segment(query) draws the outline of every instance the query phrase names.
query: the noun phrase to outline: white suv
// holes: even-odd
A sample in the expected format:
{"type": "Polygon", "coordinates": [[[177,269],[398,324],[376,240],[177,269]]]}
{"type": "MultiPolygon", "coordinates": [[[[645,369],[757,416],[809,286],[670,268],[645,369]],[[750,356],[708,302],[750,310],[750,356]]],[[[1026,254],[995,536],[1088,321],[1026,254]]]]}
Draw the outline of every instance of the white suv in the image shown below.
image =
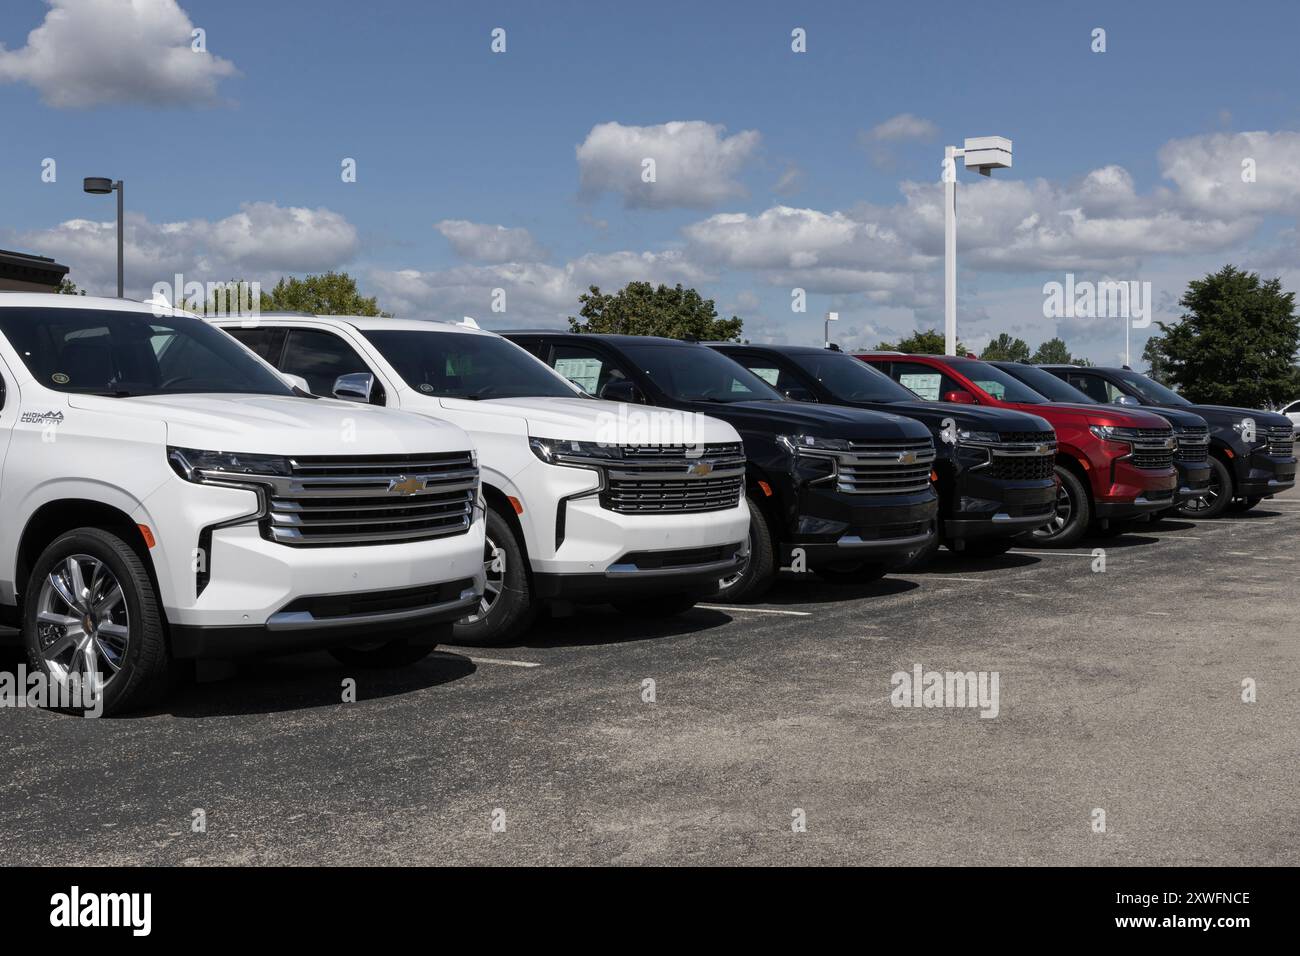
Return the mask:
{"type": "Polygon", "coordinates": [[[390,665],[417,661],[449,633],[450,622],[477,606],[482,593],[484,524],[475,453],[468,435],[451,423],[299,394],[267,364],[207,323],[187,313],[117,299],[0,293],[0,616],[21,627],[29,661],[54,686],[95,684],[105,713],[146,704],[168,686],[175,660],[328,647],[345,663],[390,665]]]}
{"type": "Polygon", "coordinates": [[[746,458],[734,427],[711,417],[598,400],[504,337],[463,324],[381,318],[265,314],[257,319],[215,321],[286,374],[306,379],[312,392],[411,411],[458,424],[472,436],[480,453],[488,532],[484,558],[487,587],[481,606],[457,625],[455,640],[465,644],[504,643],[521,633],[541,604],[553,600],[608,603],[645,617],[683,612],[741,569],[747,556],[749,519],[744,493],[746,458]]]}
{"type": "Polygon", "coordinates": [[[1282,410],[1282,414],[1286,415],[1292,423],[1293,427],[1293,434],[1300,440],[1300,401],[1296,401],[1286,406],[1282,410]]]}

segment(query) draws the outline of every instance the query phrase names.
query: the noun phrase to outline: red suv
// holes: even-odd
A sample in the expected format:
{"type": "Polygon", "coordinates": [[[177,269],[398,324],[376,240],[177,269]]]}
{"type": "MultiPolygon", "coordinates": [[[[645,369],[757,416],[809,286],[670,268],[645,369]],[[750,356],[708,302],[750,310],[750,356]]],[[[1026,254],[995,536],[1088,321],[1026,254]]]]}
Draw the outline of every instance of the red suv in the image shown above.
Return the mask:
{"type": "Polygon", "coordinates": [[[1057,434],[1056,473],[1059,481],[1056,513],[1052,521],[1033,533],[1037,543],[1063,548],[1076,544],[1094,520],[1105,529],[1113,519],[1133,518],[1172,507],[1178,482],[1173,460],[1177,443],[1170,423],[1153,413],[1116,407],[1055,401],[998,368],[979,360],[960,357],[893,353],[870,353],[857,356],[925,399],[1028,411],[1050,421],[1057,434]]]}

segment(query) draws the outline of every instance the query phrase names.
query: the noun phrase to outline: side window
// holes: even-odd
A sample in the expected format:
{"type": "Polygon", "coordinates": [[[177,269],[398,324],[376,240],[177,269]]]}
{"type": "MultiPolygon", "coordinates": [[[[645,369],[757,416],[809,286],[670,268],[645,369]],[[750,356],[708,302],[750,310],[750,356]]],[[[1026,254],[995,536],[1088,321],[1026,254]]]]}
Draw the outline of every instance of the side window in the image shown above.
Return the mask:
{"type": "Polygon", "coordinates": [[[261,327],[243,328],[227,327],[223,330],[242,343],[272,365],[279,366],[282,351],[287,332],[284,328],[261,327]]]}
{"type": "MultiPolygon", "coordinates": [[[[288,333],[283,360],[280,364],[281,371],[300,376],[307,381],[313,394],[329,397],[333,395],[333,386],[339,376],[355,373],[373,373],[373,371],[351,346],[339,336],[331,332],[311,329],[291,329],[288,333]]],[[[381,383],[376,378],[375,389],[371,399],[372,404],[385,404],[381,383]]]]}
{"type": "Polygon", "coordinates": [[[923,399],[929,401],[942,401],[944,395],[951,391],[966,390],[949,376],[932,367],[918,363],[904,362],[893,362],[890,369],[891,377],[923,399]]]}
{"type": "Polygon", "coordinates": [[[748,369],[768,384],[784,393],[789,392],[792,397],[802,401],[816,401],[816,397],[802,377],[771,358],[747,353],[723,353],[748,369]]]}
{"type": "Polygon", "coordinates": [[[1108,391],[1108,384],[1098,376],[1085,373],[1067,373],[1067,380],[1070,385],[1082,391],[1091,398],[1100,403],[1108,403],[1112,400],[1108,391]]]}
{"type": "Polygon", "coordinates": [[[622,369],[595,350],[585,346],[558,344],[553,349],[552,365],[560,374],[577,383],[589,393],[598,396],[603,388],[610,383],[625,380],[630,377],[622,369]]]}
{"type": "Polygon", "coordinates": [[[1288,406],[1284,410],[1284,414],[1295,414],[1300,413],[1300,401],[1297,401],[1288,406]]]}

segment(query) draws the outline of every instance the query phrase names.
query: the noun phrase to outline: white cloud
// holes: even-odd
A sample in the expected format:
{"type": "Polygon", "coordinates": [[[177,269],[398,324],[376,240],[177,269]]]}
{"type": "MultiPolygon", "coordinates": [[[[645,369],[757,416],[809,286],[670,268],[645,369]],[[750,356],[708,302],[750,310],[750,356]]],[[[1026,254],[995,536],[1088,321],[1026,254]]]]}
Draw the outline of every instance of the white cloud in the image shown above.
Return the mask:
{"type": "Polygon", "coordinates": [[[874,142],[894,142],[930,140],[938,136],[939,130],[935,123],[908,113],[903,113],[890,118],[875,126],[860,135],[863,140],[874,142]]]}
{"type": "Polygon", "coordinates": [[[449,241],[457,255],[468,260],[492,263],[537,261],[545,258],[545,253],[535,241],[527,229],[475,223],[464,220],[443,220],[435,224],[435,228],[449,241]]]}
{"type": "Polygon", "coordinates": [[[1188,206],[1220,217],[1231,218],[1280,212],[1300,213],[1300,133],[1287,131],[1271,132],[1256,131],[1203,135],[1169,141],[1159,152],[1162,174],[1177,185],[1181,200],[1188,206]],[[1243,163],[1253,162],[1255,182],[1243,182],[1243,163]]]}
{"type": "Polygon", "coordinates": [[[760,137],[757,131],[744,131],[728,137],[724,126],[700,121],[677,121],[653,126],[625,126],[614,121],[595,126],[576,150],[580,176],[580,194],[589,200],[607,192],[621,195],[626,208],[705,208],[746,195],[736,176],[758,148],[760,137]],[[654,160],[655,182],[643,182],[643,160],[654,160]]]}
{"type": "Polygon", "coordinates": [[[108,104],[171,106],[209,105],[218,102],[217,85],[221,79],[238,75],[238,69],[229,61],[205,52],[194,52],[191,46],[194,24],[174,0],[46,0],[51,8],[42,24],[29,33],[25,47],[10,51],[0,46],[0,82],[26,82],[40,91],[44,103],[57,108],[84,108],[108,104]]]}
{"type": "MultiPolygon", "coordinates": [[[[128,296],[146,299],[154,282],[171,281],[175,273],[183,273],[188,281],[210,282],[240,279],[269,283],[287,273],[322,272],[342,266],[356,254],[359,244],[355,228],[342,216],[329,210],[279,206],[274,203],[261,202],[244,204],[239,212],[218,221],[196,219],[172,222],[152,222],[140,213],[127,214],[124,246],[128,296]]],[[[116,287],[116,223],[74,219],[48,229],[3,234],[4,244],[38,251],[71,267],[70,278],[91,293],[111,293],[116,287]]]]}
{"type": "Polygon", "coordinates": [[[565,317],[577,314],[578,298],[591,284],[611,292],[634,280],[673,284],[700,284],[716,278],[693,266],[677,249],[660,253],[623,251],[611,253],[590,253],[559,266],[539,262],[460,266],[441,270],[373,270],[368,277],[384,308],[400,317],[457,320],[463,315],[471,315],[486,327],[563,326],[565,317]],[[495,288],[505,290],[505,313],[492,311],[495,288]]]}

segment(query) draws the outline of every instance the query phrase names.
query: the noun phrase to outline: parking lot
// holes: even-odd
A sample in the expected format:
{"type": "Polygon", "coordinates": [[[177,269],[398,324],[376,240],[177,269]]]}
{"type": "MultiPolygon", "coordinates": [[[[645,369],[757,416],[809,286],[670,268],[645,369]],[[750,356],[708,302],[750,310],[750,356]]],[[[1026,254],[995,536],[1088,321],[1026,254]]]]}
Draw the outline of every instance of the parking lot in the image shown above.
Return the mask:
{"type": "MultiPolygon", "coordinates": [[[[640,623],[597,608],[542,622],[520,646],[479,650],[448,648],[408,671],[349,674],[324,654],[254,663],[184,689],[160,712],[118,719],[87,720],[25,709],[1,708],[0,861],[6,864],[438,863],[1300,864],[1300,825],[1293,808],[1300,777],[1300,654],[1297,648],[1299,494],[1294,492],[1218,523],[1174,521],[1062,552],[1017,550],[998,559],[971,561],[944,552],[934,567],[853,590],[788,572],[764,604],[741,609],[701,607],[673,621],[640,623]],[[969,708],[900,708],[891,705],[891,674],[924,670],[998,672],[1001,701],[992,720],[969,708]],[[357,678],[357,702],[341,702],[343,680],[357,678]],[[1241,701],[1246,678],[1258,687],[1255,704],[1241,701]],[[1093,548],[1105,549],[1105,571],[1096,571],[1093,548]],[[203,810],[207,832],[194,832],[195,810],[203,810]]],[[[5,647],[0,670],[15,670],[20,654],[5,647]]]]}

